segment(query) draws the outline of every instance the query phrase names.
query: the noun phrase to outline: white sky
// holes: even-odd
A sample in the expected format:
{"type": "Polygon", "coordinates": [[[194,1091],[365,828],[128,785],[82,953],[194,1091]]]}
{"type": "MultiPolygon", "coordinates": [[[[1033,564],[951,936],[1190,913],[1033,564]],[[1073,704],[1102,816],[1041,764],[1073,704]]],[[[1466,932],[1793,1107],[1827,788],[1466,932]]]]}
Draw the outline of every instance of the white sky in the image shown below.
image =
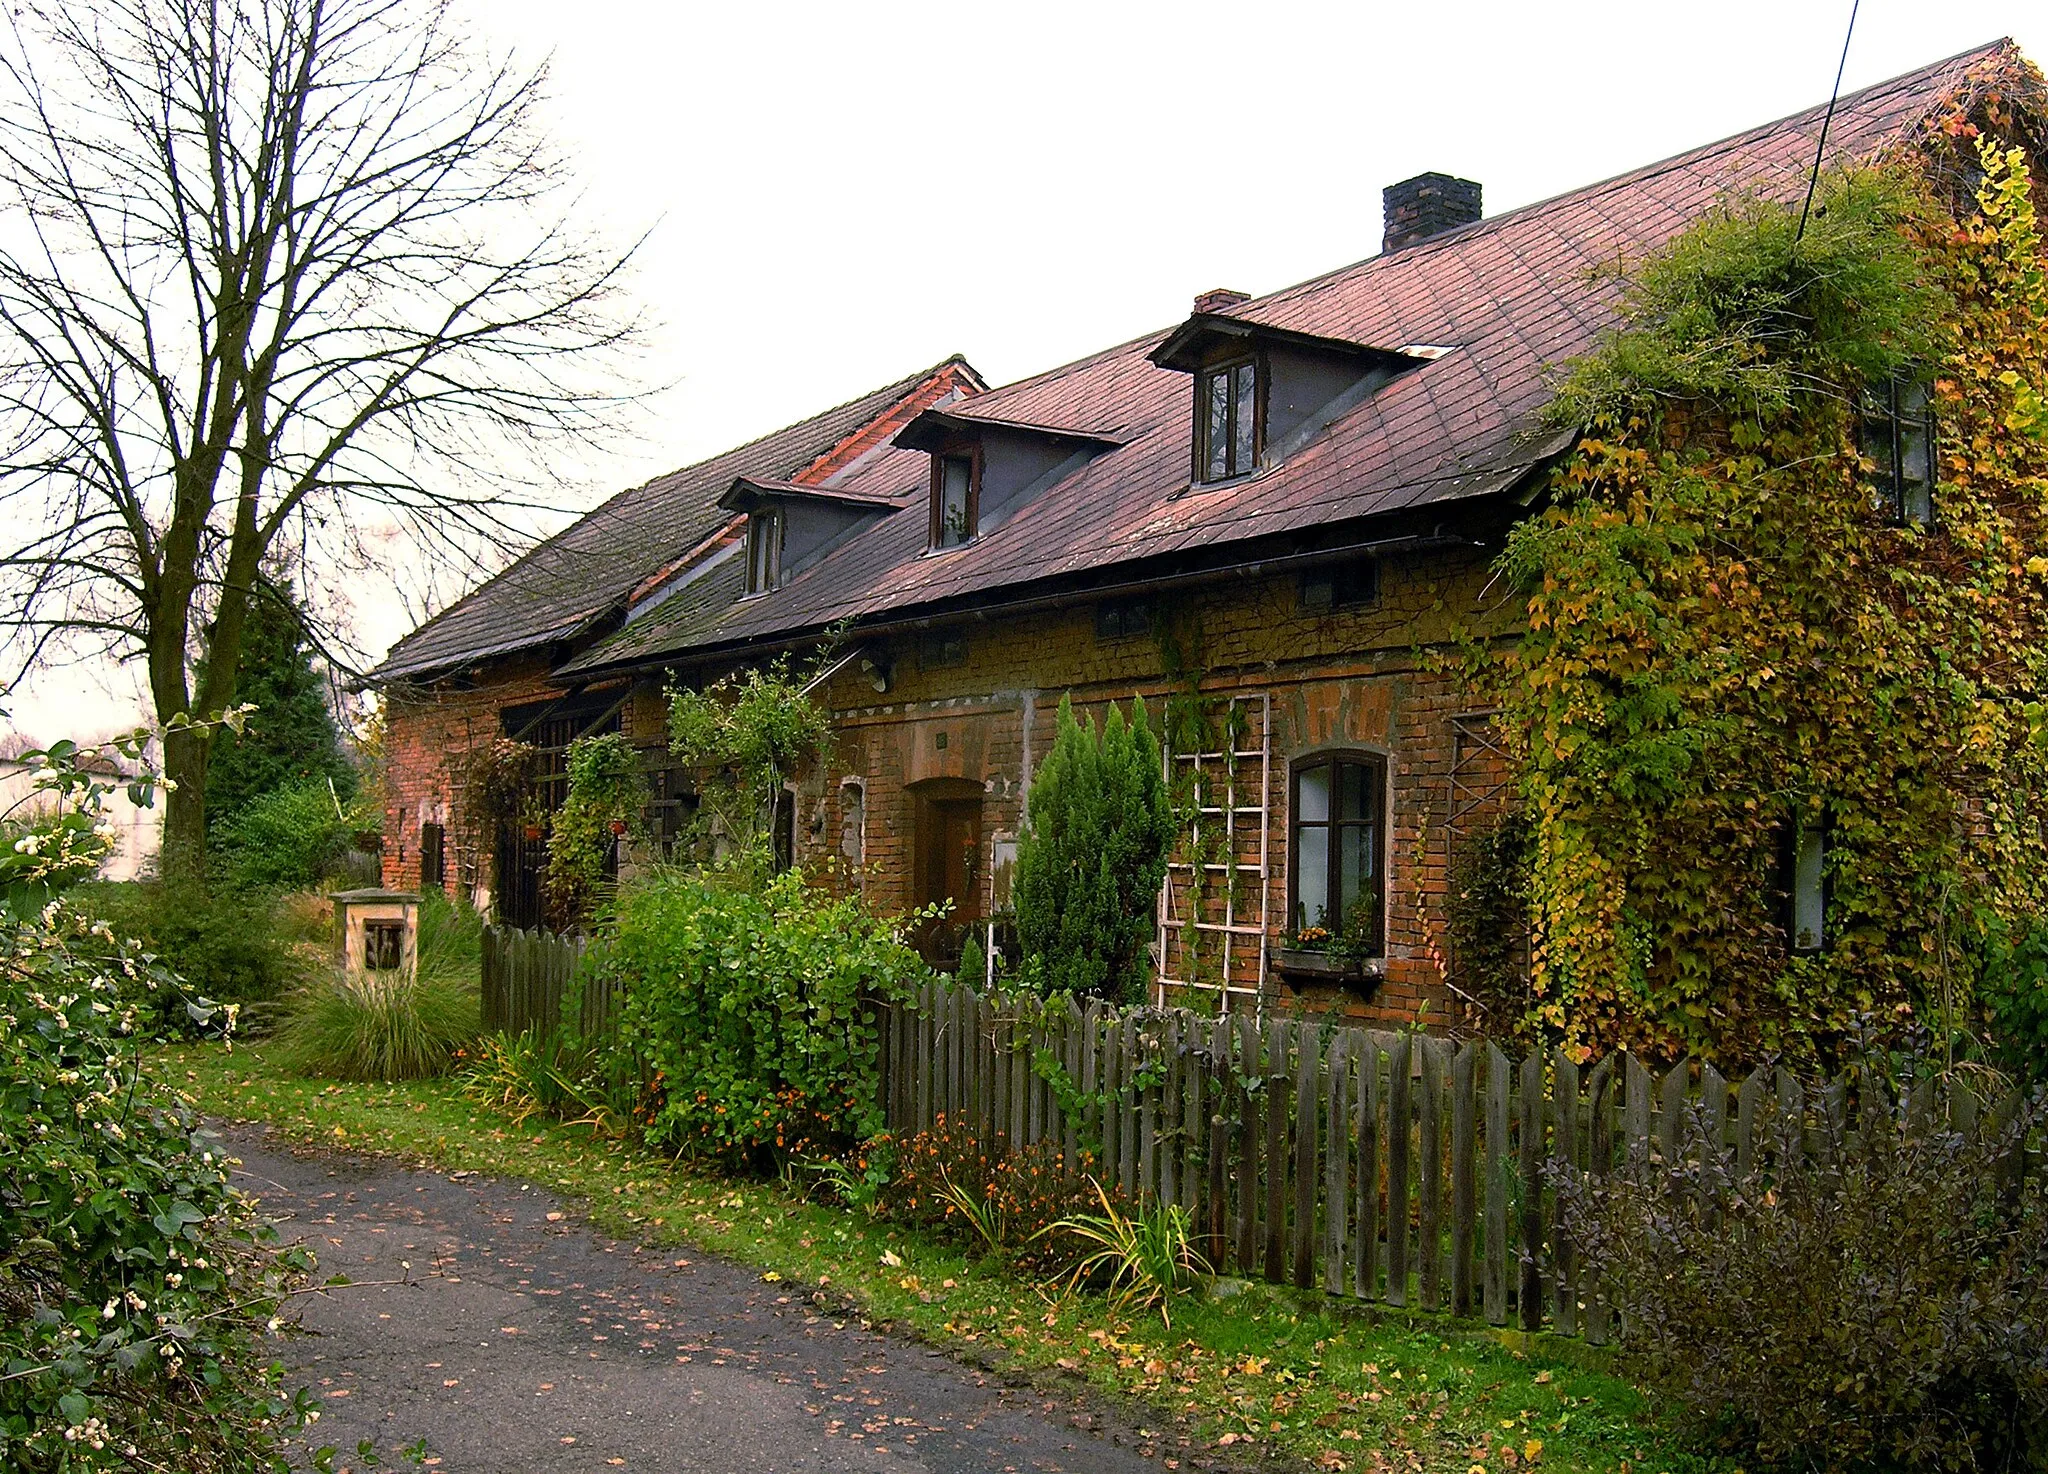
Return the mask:
{"type": "MultiPolygon", "coordinates": [[[[1481,181],[1489,214],[1546,197],[1823,101],[1835,76],[1849,0],[1707,0],[1261,3],[799,4],[623,0],[462,0],[485,46],[552,58],[556,127],[586,181],[588,210],[623,238],[651,226],[637,285],[652,327],[648,379],[673,384],[634,443],[591,470],[595,485],[615,490],[813,413],[958,351],[998,384],[1178,321],[1197,291],[1221,285],[1262,293],[1374,253],[1383,185],[1432,168],[1481,181]]],[[[1863,0],[1843,87],[1848,91],[2003,35],[2048,48],[2040,0],[1863,0]]],[[[47,737],[104,728],[133,710],[122,673],[70,670],[48,673],[8,700],[16,725],[47,737]]],[[[374,654],[408,628],[392,602],[367,591],[355,599],[357,635],[374,654]]]]}

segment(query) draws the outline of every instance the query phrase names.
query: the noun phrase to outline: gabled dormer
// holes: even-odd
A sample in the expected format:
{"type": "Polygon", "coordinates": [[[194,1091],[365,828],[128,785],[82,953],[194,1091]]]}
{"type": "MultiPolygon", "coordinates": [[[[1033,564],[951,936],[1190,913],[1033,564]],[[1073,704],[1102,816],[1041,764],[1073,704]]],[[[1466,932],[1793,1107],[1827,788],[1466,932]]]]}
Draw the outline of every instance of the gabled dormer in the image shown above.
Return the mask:
{"type": "Polygon", "coordinates": [[[1197,297],[1193,314],[1149,356],[1157,366],[1192,376],[1190,477],[1196,487],[1235,482],[1279,461],[1393,377],[1436,356],[1327,338],[1269,326],[1231,315],[1231,310],[1250,299],[1243,294],[1220,289],[1197,297]]]}
{"type": "Polygon", "coordinates": [[[746,596],[756,596],[770,592],[804,570],[865,526],[902,508],[902,501],[889,497],[797,483],[744,477],[736,479],[719,504],[745,515],[746,596]]]}
{"type": "Polygon", "coordinates": [[[918,415],[893,441],[899,447],[927,452],[932,458],[928,507],[928,551],[940,551],[972,542],[1002,524],[1042,492],[1094,457],[1123,443],[1118,437],[1098,432],[1020,422],[935,408],[918,415]]]}

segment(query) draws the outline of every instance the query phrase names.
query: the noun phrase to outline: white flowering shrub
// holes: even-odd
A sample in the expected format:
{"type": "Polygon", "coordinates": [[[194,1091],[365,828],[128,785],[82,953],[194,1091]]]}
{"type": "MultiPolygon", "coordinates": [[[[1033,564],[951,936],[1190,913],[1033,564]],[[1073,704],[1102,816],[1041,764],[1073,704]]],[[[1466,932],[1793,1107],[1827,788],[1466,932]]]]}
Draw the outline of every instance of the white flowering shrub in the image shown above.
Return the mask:
{"type": "Polygon", "coordinates": [[[17,828],[0,864],[7,909],[0,916],[0,1252],[0,1469],[42,1471],[154,1468],[200,1471],[278,1467],[277,1438],[306,1421],[305,1395],[288,1398],[264,1342],[289,1277],[307,1268],[302,1256],[275,1253],[249,1202],[230,1186],[228,1162],[181,1099],[144,1073],[141,1042],[152,998],[180,992],[178,980],[108,929],[67,909],[61,890],[95,871],[109,838],[96,826],[95,778],[76,775],[76,750],[53,749],[46,756],[59,802],[17,828]]]}

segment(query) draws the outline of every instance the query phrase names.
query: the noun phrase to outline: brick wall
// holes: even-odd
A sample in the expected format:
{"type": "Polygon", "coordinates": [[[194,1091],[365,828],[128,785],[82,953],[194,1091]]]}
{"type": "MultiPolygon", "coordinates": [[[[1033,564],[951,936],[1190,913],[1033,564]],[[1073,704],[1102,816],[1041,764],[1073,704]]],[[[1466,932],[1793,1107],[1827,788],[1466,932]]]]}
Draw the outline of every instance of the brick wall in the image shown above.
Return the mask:
{"type": "MultiPolygon", "coordinates": [[[[1295,576],[1268,577],[1165,598],[1159,608],[1199,666],[1205,695],[1263,698],[1271,707],[1268,849],[1268,931],[1285,927],[1290,762],[1332,746],[1380,753],[1387,763],[1387,976],[1368,1004],[1334,990],[1311,994],[1314,1006],[1342,1005],[1378,1022],[1408,1021],[1426,1004],[1432,1022],[1456,1019],[1442,951],[1459,718],[1476,723],[1472,697],[1432,662],[1462,637],[1511,634],[1518,610],[1490,600],[1486,552],[1477,549],[1401,555],[1384,561],[1376,603],[1353,611],[1305,612],[1295,576]]],[[[984,911],[993,907],[995,847],[1019,831],[1030,770],[1052,744],[1062,693],[1093,718],[1110,702],[1142,693],[1157,716],[1176,682],[1168,676],[1158,634],[1098,638],[1094,604],[970,622],[947,631],[965,642],[946,652],[930,633],[871,644],[890,670],[889,691],[878,694],[857,664],[836,675],[819,694],[835,715],[832,759],[797,785],[798,859],[889,913],[917,901],[918,794],[982,788],[981,856],[976,879],[984,911]]],[[[557,694],[539,665],[527,663],[469,690],[433,689],[391,701],[389,732],[391,795],[386,817],[386,883],[416,885],[418,825],[439,813],[452,839],[462,827],[450,776],[472,745],[498,735],[500,709],[557,694]]],[[[657,762],[664,742],[659,682],[643,681],[623,714],[627,733],[657,762]]],[[[488,855],[468,854],[464,873],[488,881],[488,855]]]]}
{"type": "MultiPolygon", "coordinates": [[[[1487,606],[1487,555],[1460,551],[1390,559],[1382,570],[1379,600],[1369,608],[1320,614],[1302,610],[1297,577],[1276,577],[1169,599],[1164,606],[1185,643],[1198,627],[1203,693],[1269,698],[1272,711],[1267,835],[1269,931],[1276,935],[1286,923],[1289,765],[1295,759],[1335,746],[1383,755],[1388,769],[1387,977],[1367,1005],[1331,989],[1312,996],[1316,1006],[1340,1005],[1382,1022],[1405,1021],[1426,1004],[1431,1021],[1455,1019],[1442,950],[1457,719],[1475,720],[1475,704],[1460,682],[1436,670],[1430,654],[1465,636],[1511,634],[1514,610],[1487,606]]],[[[841,849],[845,785],[861,787],[865,868],[860,883],[869,900],[884,911],[908,907],[916,897],[917,786],[942,779],[979,781],[984,787],[982,905],[993,905],[995,843],[1014,836],[1022,820],[1027,768],[1050,748],[1062,693],[1095,720],[1107,702],[1144,694],[1156,718],[1175,684],[1166,674],[1157,635],[1099,639],[1092,601],[1069,608],[960,626],[966,649],[959,664],[929,664],[931,637],[895,639],[879,649],[891,668],[891,689],[880,698],[857,669],[844,672],[825,688],[840,735],[833,766],[805,790],[814,822],[800,826],[800,853],[810,860],[841,849]]],[[[1248,837],[1242,852],[1256,858],[1256,838],[1248,837]]]]}

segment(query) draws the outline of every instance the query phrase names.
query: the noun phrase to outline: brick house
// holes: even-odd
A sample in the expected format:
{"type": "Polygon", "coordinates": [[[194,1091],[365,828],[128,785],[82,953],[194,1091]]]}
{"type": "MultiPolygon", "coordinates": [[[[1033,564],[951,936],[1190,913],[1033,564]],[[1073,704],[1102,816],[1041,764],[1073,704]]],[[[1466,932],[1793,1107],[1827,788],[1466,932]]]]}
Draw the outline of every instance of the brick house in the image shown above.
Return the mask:
{"type": "MultiPolygon", "coordinates": [[[[1656,249],[1735,184],[1797,199],[1814,160],[1825,112],[1820,107],[1554,199],[1483,219],[1478,184],[1430,173],[1389,188],[1380,254],[1269,296],[1206,292],[1180,324],[997,389],[957,357],[760,440],[619,495],[405,638],[375,675],[389,698],[386,883],[463,883],[489,892],[504,919],[538,921],[538,848],[520,834],[466,831],[455,760],[480,742],[515,735],[549,753],[548,794],[560,798],[560,752],[576,734],[623,729],[646,754],[652,845],[663,846],[692,808],[691,778],[666,758],[663,693],[787,651],[807,659],[835,639],[815,691],[836,720],[833,760],[795,785],[781,823],[795,859],[843,858],[848,879],[884,911],[946,900],[969,926],[1000,908],[1034,759],[1051,743],[1056,707],[1198,692],[1210,719],[1205,751],[1171,753],[1177,774],[1203,773],[1205,812],[1162,896],[1158,951],[1165,979],[1228,997],[1306,991],[1382,1020],[1453,1016],[1455,961],[1443,953],[1444,902],[1452,856],[1499,812],[1507,779],[1487,715],[1435,659],[1462,638],[1513,638],[1520,611],[1491,584],[1493,560],[1575,437],[1544,426],[1552,368],[1592,348],[1613,321],[1617,283],[1594,268],[1656,249]],[[1383,954],[1340,992],[1280,954],[1290,924],[1352,921],[1362,906],[1383,954]]],[[[2025,64],[2004,41],[1842,98],[1826,124],[1830,156],[1864,161],[1902,142],[1969,76],[2025,64]]]]}

